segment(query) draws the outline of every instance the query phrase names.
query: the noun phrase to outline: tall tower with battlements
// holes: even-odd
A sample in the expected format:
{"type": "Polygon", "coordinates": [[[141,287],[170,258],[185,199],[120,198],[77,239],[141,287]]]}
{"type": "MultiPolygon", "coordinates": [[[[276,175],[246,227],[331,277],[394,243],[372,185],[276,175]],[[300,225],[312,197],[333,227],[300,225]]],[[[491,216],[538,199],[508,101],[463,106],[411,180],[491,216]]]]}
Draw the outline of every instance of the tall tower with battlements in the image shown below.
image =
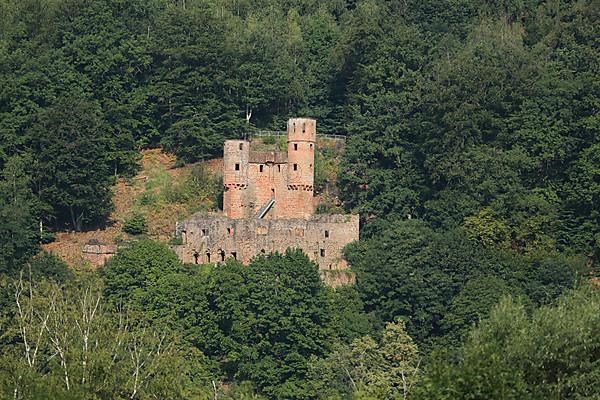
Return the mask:
{"type": "Polygon", "coordinates": [[[248,171],[249,167],[250,144],[246,141],[238,140],[227,140],[224,146],[224,165],[223,174],[224,194],[223,209],[225,214],[231,218],[244,218],[246,215],[246,198],[248,193],[249,181],[248,171]]]}
{"type": "Polygon", "coordinates": [[[316,142],[316,122],[314,119],[302,118],[289,119],[287,126],[287,154],[288,158],[287,169],[287,200],[285,206],[281,211],[282,217],[300,217],[304,218],[313,214],[314,172],[314,153],[316,142]]]}

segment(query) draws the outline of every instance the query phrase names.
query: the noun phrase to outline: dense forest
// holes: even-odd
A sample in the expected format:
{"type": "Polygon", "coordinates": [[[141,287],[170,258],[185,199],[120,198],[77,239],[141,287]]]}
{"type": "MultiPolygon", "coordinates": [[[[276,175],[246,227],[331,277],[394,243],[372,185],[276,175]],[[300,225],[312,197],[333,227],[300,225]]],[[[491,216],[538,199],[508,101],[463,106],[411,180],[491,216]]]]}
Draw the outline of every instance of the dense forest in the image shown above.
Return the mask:
{"type": "Polygon", "coordinates": [[[600,394],[600,295],[597,281],[600,253],[600,3],[596,0],[419,0],[1,0],[0,5],[0,398],[32,399],[597,399],[600,394]],[[357,284],[332,290],[322,284],[315,264],[299,251],[257,256],[248,267],[231,260],[219,266],[183,265],[166,244],[148,240],[133,240],[99,271],[75,270],[39,248],[59,230],[86,230],[106,223],[115,179],[136,173],[140,149],[159,147],[176,155],[181,165],[218,157],[226,138],[239,138],[257,129],[281,130],[292,115],[316,118],[318,132],[347,135],[337,185],[344,210],[361,214],[361,240],[343,249],[357,284]]]}

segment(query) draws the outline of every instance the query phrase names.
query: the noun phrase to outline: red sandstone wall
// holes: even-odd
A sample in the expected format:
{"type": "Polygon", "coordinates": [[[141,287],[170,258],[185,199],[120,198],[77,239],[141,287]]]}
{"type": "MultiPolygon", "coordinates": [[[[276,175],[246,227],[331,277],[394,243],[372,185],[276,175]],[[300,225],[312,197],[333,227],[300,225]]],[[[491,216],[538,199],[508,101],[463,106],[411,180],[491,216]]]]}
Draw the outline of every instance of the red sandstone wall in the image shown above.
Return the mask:
{"type": "Polygon", "coordinates": [[[265,217],[269,219],[282,218],[309,218],[314,212],[313,198],[314,184],[314,151],[316,143],[316,121],[312,119],[298,118],[288,120],[288,137],[287,164],[285,154],[274,152],[252,152],[250,142],[238,140],[225,141],[224,150],[224,213],[229,217],[235,219],[255,217],[263,205],[275,196],[275,205],[265,217]]]}
{"type": "Polygon", "coordinates": [[[250,147],[249,142],[240,140],[230,140],[225,142],[224,149],[224,166],[223,173],[224,195],[223,203],[224,213],[231,218],[243,218],[249,215],[246,201],[248,186],[248,163],[250,147]]]}

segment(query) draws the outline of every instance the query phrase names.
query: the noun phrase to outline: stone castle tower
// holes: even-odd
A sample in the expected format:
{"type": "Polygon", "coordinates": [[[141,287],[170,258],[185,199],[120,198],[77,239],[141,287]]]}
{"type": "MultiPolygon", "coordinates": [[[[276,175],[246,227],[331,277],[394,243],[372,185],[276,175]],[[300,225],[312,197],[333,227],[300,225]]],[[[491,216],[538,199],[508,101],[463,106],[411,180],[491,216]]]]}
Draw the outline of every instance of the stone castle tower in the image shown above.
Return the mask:
{"type": "Polygon", "coordinates": [[[211,263],[223,261],[230,256],[247,264],[252,257],[262,253],[279,251],[283,252],[289,247],[302,249],[309,257],[318,264],[323,276],[330,272],[346,269],[347,265],[341,254],[342,247],[359,238],[359,215],[314,214],[314,173],[316,141],[316,120],[307,118],[296,118],[288,120],[287,131],[287,151],[245,140],[227,140],[224,145],[223,177],[224,191],[222,214],[199,213],[176,225],[176,233],[181,236],[183,244],[174,248],[184,263],[211,263]]]}
{"type": "Polygon", "coordinates": [[[251,149],[251,143],[243,140],[230,140],[225,142],[224,151],[224,191],[223,208],[226,215],[234,219],[251,217],[263,213],[262,218],[307,218],[313,214],[314,169],[314,154],[316,143],[316,121],[312,119],[297,118],[288,120],[287,133],[287,152],[251,149]]]}

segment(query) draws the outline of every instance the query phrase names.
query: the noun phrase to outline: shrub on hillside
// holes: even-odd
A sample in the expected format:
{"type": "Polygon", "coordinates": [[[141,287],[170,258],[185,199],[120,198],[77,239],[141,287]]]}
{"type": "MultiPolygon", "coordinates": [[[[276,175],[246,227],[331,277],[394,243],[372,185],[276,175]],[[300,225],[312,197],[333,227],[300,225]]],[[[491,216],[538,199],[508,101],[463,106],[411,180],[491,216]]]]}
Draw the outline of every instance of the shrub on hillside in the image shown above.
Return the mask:
{"type": "Polygon", "coordinates": [[[123,227],[123,231],[129,234],[134,235],[138,235],[142,234],[147,233],[147,225],[146,218],[140,213],[134,213],[130,218],[125,221],[123,227]]]}

